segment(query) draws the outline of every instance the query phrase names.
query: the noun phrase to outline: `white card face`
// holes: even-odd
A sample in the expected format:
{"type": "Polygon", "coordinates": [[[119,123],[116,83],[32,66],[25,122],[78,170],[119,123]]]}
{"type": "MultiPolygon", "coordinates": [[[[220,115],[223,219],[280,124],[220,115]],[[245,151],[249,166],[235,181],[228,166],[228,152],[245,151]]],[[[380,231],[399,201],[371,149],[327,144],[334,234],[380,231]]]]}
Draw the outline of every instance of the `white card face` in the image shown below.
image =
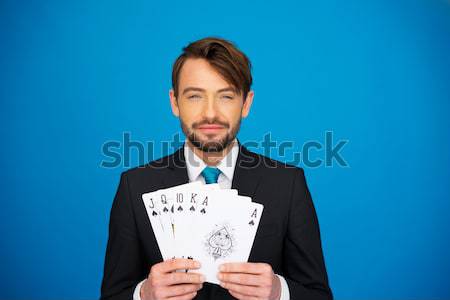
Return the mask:
{"type": "MultiPolygon", "coordinates": [[[[221,199],[230,201],[230,205],[236,201],[236,197],[242,197],[237,195],[237,190],[226,189],[224,190],[211,190],[207,191],[203,190],[195,189],[186,191],[183,200],[184,206],[180,204],[175,211],[176,216],[175,219],[175,227],[176,243],[181,251],[185,251],[178,257],[192,257],[192,252],[190,248],[190,238],[195,228],[192,222],[202,222],[198,219],[204,219],[210,206],[221,199]],[[176,214],[180,211],[185,213],[176,214]]],[[[252,200],[248,197],[244,197],[247,202],[252,200]]]]}
{"type": "MultiPolygon", "coordinates": [[[[188,252],[189,245],[185,242],[184,237],[190,234],[186,229],[191,229],[190,225],[193,217],[195,217],[195,213],[198,203],[203,204],[207,204],[209,194],[219,193],[219,189],[218,185],[211,184],[205,185],[197,182],[195,185],[185,185],[165,190],[160,193],[160,203],[162,205],[162,221],[165,227],[171,227],[173,230],[168,238],[170,243],[169,247],[173,249],[173,253],[175,257],[185,258],[189,257],[188,252]]],[[[220,190],[221,194],[233,196],[237,195],[237,190],[220,190]]]]}
{"type": "Polygon", "coordinates": [[[158,192],[153,192],[151,193],[143,194],[142,197],[146,210],[150,220],[151,225],[159,247],[161,253],[164,260],[171,258],[174,255],[171,253],[170,242],[168,239],[169,236],[167,232],[168,228],[165,228],[165,225],[161,217],[161,210],[158,204],[159,202],[155,197],[157,196],[158,192]]]}
{"type": "Polygon", "coordinates": [[[193,182],[166,189],[159,190],[154,192],[143,194],[142,198],[148,214],[161,253],[164,260],[172,258],[176,256],[173,238],[173,232],[171,222],[171,217],[169,213],[171,207],[169,202],[170,200],[171,190],[175,190],[187,188],[201,188],[202,184],[198,182],[193,182]]]}
{"type": "Polygon", "coordinates": [[[189,233],[189,226],[191,222],[191,218],[194,212],[199,194],[199,189],[188,189],[181,191],[177,191],[175,198],[174,207],[173,220],[174,238],[174,242],[176,246],[177,253],[177,257],[184,258],[188,258],[188,253],[187,249],[188,245],[184,241],[184,235],[189,233]]]}
{"type": "Polygon", "coordinates": [[[216,277],[219,264],[227,262],[247,262],[263,210],[263,205],[252,202],[251,197],[239,196],[236,189],[221,189],[218,184],[205,185],[199,182],[194,182],[143,194],[142,198],[161,253],[164,260],[175,257],[184,258],[191,258],[201,261],[202,269],[196,271],[205,275],[208,282],[219,283],[216,277]]]}
{"type": "Polygon", "coordinates": [[[191,236],[191,250],[193,259],[199,260],[203,267],[198,271],[206,276],[206,281],[218,284],[217,274],[219,265],[226,262],[246,262],[248,259],[261,216],[263,209],[263,205],[256,203],[235,202],[235,205],[231,206],[223,203],[210,208],[207,214],[202,218],[197,218],[193,223],[193,232],[191,236]]]}

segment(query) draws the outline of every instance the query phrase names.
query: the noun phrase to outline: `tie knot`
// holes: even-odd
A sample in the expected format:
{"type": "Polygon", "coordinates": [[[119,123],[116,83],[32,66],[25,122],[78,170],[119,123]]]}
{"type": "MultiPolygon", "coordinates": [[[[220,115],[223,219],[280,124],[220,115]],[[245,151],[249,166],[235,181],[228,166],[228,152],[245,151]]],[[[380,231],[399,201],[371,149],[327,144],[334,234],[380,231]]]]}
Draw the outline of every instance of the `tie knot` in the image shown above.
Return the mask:
{"type": "Polygon", "coordinates": [[[203,169],[202,174],[205,180],[206,184],[217,183],[218,179],[219,176],[221,172],[218,168],[214,167],[210,167],[208,166],[203,169]]]}

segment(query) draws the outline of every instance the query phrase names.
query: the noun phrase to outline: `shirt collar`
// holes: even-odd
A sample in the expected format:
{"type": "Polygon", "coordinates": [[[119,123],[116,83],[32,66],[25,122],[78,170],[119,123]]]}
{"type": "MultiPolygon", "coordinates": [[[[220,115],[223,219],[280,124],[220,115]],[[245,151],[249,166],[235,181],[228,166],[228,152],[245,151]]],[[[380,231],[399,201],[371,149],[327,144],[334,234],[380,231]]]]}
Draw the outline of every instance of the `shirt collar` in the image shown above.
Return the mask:
{"type": "MultiPolygon", "coordinates": [[[[196,181],[205,167],[207,166],[206,163],[191,150],[186,141],[184,144],[184,155],[186,163],[189,180],[189,182],[196,181]]],[[[219,163],[217,167],[226,178],[230,181],[232,181],[235,167],[239,151],[239,146],[236,139],[232,142],[234,143],[231,150],[229,152],[219,163]]]]}

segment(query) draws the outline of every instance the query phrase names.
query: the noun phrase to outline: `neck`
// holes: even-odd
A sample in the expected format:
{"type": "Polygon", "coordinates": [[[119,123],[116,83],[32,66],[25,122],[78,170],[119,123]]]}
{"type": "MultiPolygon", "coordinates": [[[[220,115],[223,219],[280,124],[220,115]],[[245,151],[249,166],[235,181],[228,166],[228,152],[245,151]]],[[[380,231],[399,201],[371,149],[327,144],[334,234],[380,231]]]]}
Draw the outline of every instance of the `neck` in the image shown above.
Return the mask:
{"type": "Polygon", "coordinates": [[[235,140],[228,145],[223,151],[215,152],[205,152],[197,148],[188,140],[187,139],[187,144],[190,149],[209,166],[214,166],[218,165],[221,160],[230,152],[232,148],[235,144],[235,140]]]}

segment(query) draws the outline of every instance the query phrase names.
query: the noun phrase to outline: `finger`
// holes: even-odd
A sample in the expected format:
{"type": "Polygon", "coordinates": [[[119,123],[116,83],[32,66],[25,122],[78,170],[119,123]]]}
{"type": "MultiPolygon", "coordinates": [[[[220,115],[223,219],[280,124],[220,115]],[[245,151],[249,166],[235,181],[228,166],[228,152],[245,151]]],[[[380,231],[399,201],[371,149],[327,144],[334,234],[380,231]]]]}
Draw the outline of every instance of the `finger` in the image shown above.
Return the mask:
{"type": "Polygon", "coordinates": [[[218,275],[218,278],[220,281],[240,284],[252,286],[264,286],[269,285],[271,284],[271,280],[261,275],[248,274],[244,273],[224,273],[220,272],[218,275]]]}
{"type": "Polygon", "coordinates": [[[181,285],[176,285],[168,287],[165,291],[162,296],[165,297],[171,297],[180,296],[188,294],[191,294],[198,291],[198,290],[202,288],[202,284],[179,284],[181,285]]]}
{"type": "Polygon", "coordinates": [[[166,298],[169,300],[189,300],[194,298],[197,294],[197,292],[192,292],[194,293],[190,293],[183,295],[177,296],[166,298]]]}
{"type": "Polygon", "coordinates": [[[201,274],[195,273],[191,273],[171,272],[173,273],[168,273],[161,276],[159,276],[158,281],[154,283],[157,285],[162,286],[167,285],[182,284],[186,283],[195,284],[200,284],[204,282],[205,280],[205,276],[201,274]]]}
{"type": "Polygon", "coordinates": [[[246,296],[261,297],[266,296],[267,292],[266,293],[266,289],[259,287],[249,286],[231,283],[226,283],[222,282],[221,281],[220,286],[230,291],[238,293],[246,296]]]}
{"type": "Polygon", "coordinates": [[[237,292],[231,291],[228,292],[233,296],[233,297],[238,299],[241,300],[257,300],[258,298],[256,297],[244,295],[237,292]]]}
{"type": "Polygon", "coordinates": [[[177,258],[176,259],[172,259],[164,261],[153,266],[151,270],[157,273],[165,273],[172,272],[176,270],[195,269],[201,268],[200,267],[200,262],[193,260],[189,259],[177,258]]]}
{"type": "Polygon", "coordinates": [[[247,273],[250,274],[260,274],[272,272],[272,268],[269,264],[263,263],[226,263],[221,265],[220,264],[219,270],[222,272],[247,273]]]}

